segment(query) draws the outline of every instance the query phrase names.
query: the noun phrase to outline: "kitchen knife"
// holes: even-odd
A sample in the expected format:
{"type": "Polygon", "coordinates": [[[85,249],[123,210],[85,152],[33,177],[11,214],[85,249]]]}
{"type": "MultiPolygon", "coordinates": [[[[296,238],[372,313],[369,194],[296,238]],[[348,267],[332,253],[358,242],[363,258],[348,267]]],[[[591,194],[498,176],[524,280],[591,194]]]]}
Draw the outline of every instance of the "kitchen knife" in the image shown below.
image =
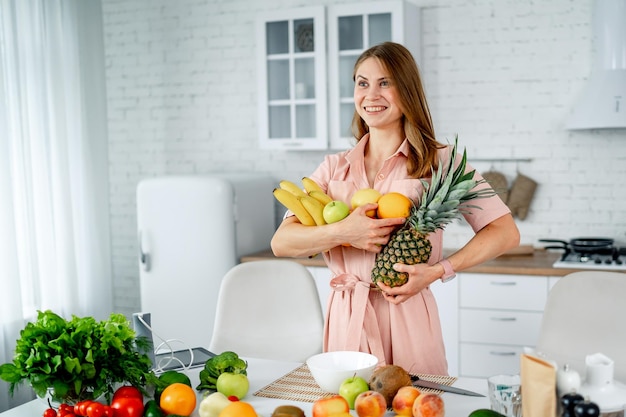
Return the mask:
{"type": "Polygon", "coordinates": [[[485,395],[467,390],[450,386],[429,381],[422,379],[415,375],[411,375],[412,384],[417,387],[421,387],[439,390],[452,393],[471,396],[481,397],[485,397],[485,395]]]}

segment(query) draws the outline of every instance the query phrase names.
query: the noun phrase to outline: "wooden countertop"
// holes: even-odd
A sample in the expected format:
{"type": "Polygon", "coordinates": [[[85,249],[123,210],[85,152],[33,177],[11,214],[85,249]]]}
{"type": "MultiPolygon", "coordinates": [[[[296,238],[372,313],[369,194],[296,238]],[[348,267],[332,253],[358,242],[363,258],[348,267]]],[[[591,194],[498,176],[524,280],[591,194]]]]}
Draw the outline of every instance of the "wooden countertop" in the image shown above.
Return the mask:
{"type": "MultiPolygon", "coordinates": [[[[558,259],[561,254],[560,252],[553,252],[541,249],[536,249],[527,253],[503,255],[495,259],[461,272],[468,273],[480,273],[503,274],[554,276],[564,276],[570,273],[580,271],[580,269],[553,268],[552,264],[558,259]]],[[[258,260],[277,259],[269,249],[263,251],[245,256],[241,257],[241,262],[246,262],[258,260]]],[[[298,262],[306,266],[321,267],[327,267],[322,257],[319,255],[313,258],[289,258],[298,262]]]]}

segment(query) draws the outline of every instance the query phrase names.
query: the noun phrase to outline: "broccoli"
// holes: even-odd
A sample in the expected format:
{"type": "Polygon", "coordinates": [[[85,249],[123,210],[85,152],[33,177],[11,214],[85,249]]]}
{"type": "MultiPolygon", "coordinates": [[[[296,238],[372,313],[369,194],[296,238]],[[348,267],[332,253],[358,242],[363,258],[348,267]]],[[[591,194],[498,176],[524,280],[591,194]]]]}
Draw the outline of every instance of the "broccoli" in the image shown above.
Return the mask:
{"type": "Polygon", "coordinates": [[[205,363],[204,369],[200,371],[199,375],[200,383],[196,388],[198,391],[203,390],[216,390],[216,382],[219,375],[225,372],[229,372],[237,374],[242,374],[247,375],[247,362],[240,358],[235,352],[229,351],[225,351],[220,354],[210,358],[205,363]]]}

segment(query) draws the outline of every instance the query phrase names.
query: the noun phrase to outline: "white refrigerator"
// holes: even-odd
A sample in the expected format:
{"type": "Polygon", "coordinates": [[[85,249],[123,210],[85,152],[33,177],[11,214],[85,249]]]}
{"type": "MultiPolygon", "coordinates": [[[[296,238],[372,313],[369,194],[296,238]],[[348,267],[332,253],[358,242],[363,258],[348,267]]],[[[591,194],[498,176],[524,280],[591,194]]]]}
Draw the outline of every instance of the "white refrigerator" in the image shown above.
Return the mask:
{"type": "Polygon", "coordinates": [[[222,174],[198,176],[169,176],[142,180],[137,187],[137,221],[138,227],[141,312],[150,313],[155,348],[166,339],[173,350],[177,350],[200,346],[208,348],[213,328],[215,307],[221,281],[226,272],[238,263],[241,256],[269,248],[275,228],[274,200],[272,192],[276,185],[271,177],[256,173],[222,174]]]}

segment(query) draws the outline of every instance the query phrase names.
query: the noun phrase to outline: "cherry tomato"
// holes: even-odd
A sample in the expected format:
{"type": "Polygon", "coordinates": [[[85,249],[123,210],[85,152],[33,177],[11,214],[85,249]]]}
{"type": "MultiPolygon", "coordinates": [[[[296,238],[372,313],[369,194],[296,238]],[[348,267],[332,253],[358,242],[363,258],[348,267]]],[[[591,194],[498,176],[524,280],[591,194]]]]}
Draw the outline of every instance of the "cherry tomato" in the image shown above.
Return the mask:
{"type": "Polygon", "coordinates": [[[114,394],[112,399],[113,401],[118,398],[137,398],[143,400],[143,395],[139,389],[133,386],[122,386],[116,390],[114,394]]]}
{"type": "Polygon", "coordinates": [[[43,417],[55,417],[57,416],[57,412],[56,410],[52,408],[49,408],[45,410],[43,414],[43,417]]]}
{"type": "Polygon", "coordinates": [[[108,405],[104,405],[104,416],[107,417],[114,417],[113,409],[108,405]]]}
{"type": "Polygon", "coordinates": [[[78,416],[86,416],[86,409],[88,405],[93,401],[89,400],[85,400],[77,403],[74,407],[74,414],[78,416]]]}
{"type": "Polygon", "coordinates": [[[73,407],[69,408],[62,408],[60,407],[57,413],[57,417],[66,417],[75,416],[74,412],[73,411],[73,407]]]}
{"type": "Polygon", "coordinates": [[[86,411],[86,416],[89,417],[103,417],[104,415],[104,405],[98,402],[92,402],[87,406],[86,411]]]}
{"type": "Polygon", "coordinates": [[[128,397],[116,398],[118,399],[113,400],[110,407],[113,409],[113,415],[116,417],[142,417],[144,409],[143,400],[136,398],[128,397]]]}

